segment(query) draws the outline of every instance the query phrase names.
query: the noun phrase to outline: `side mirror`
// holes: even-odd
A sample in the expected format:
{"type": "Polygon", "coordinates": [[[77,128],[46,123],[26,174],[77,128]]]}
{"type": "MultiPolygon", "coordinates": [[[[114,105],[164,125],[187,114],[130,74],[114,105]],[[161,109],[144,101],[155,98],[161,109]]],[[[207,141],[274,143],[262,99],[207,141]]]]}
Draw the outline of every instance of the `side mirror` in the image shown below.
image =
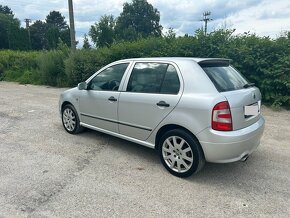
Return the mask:
{"type": "Polygon", "coordinates": [[[81,90],[86,90],[87,88],[87,83],[86,82],[82,82],[78,84],[78,89],[81,90]]]}

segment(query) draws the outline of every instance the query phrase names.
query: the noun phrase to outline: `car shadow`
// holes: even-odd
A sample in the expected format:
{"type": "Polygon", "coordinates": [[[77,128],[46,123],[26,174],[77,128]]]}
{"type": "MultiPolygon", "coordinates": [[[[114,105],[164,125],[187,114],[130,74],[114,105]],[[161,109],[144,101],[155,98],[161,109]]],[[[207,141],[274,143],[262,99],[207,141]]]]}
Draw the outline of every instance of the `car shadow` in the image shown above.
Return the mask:
{"type": "MultiPolygon", "coordinates": [[[[187,178],[181,179],[188,182],[198,183],[202,183],[210,185],[232,185],[236,183],[239,184],[246,182],[249,176],[255,177],[255,173],[251,169],[256,167],[256,160],[259,155],[254,153],[249,158],[246,162],[237,162],[224,164],[216,163],[206,163],[203,169],[199,172],[187,178]]],[[[102,140],[107,141],[106,145],[115,150],[118,150],[118,152],[138,157],[142,162],[155,165],[166,171],[163,167],[160,161],[156,150],[134,143],[116,137],[92,130],[86,130],[86,132],[80,135],[84,137],[88,137],[97,138],[102,140]]],[[[263,159],[258,157],[259,161],[263,161],[263,159]]]]}
{"type": "Polygon", "coordinates": [[[241,191],[241,193],[250,193],[254,190],[258,193],[264,193],[264,189],[274,185],[269,182],[268,172],[265,172],[265,167],[267,164],[266,160],[260,152],[251,154],[247,161],[243,162],[240,161],[231,163],[223,163],[225,164],[217,163],[206,163],[203,169],[199,172],[190,177],[183,179],[188,182],[193,183],[203,184],[211,187],[215,187],[219,189],[236,189],[241,191]]]}
{"type": "Polygon", "coordinates": [[[118,152],[123,153],[129,154],[133,156],[137,156],[142,159],[142,161],[148,162],[151,163],[160,163],[159,158],[157,153],[155,149],[151,149],[151,148],[140,145],[123,139],[103,133],[96,131],[88,129],[87,128],[85,132],[81,134],[81,137],[87,138],[88,137],[95,138],[103,142],[104,145],[109,147],[115,150],[118,150],[118,152]]]}

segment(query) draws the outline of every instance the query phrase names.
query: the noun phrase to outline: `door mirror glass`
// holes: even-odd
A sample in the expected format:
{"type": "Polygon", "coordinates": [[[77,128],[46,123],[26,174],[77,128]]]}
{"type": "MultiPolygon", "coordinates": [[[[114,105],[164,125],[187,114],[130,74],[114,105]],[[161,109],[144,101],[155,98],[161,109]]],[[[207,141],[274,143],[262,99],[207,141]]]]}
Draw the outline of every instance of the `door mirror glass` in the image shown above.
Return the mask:
{"type": "Polygon", "coordinates": [[[78,84],[78,89],[81,90],[86,90],[87,88],[87,83],[86,82],[82,82],[78,84]]]}

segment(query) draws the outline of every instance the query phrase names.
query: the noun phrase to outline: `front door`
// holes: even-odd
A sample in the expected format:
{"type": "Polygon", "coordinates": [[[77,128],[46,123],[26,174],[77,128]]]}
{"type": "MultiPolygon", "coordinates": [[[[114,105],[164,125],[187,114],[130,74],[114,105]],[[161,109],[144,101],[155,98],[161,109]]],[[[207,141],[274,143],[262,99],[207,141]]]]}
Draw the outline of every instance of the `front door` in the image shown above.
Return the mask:
{"type": "Polygon", "coordinates": [[[95,127],[118,133],[118,114],[117,114],[119,95],[120,95],[119,88],[122,78],[129,64],[127,63],[123,63],[115,65],[109,67],[97,74],[88,84],[87,90],[82,90],[79,98],[80,118],[81,122],[95,127]]]}

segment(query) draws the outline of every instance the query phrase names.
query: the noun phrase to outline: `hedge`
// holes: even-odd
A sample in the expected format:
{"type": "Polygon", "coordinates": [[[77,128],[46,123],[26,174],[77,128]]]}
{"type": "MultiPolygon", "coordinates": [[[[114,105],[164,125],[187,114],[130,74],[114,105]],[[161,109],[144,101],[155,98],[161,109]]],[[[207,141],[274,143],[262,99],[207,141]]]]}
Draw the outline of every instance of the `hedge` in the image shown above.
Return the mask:
{"type": "Polygon", "coordinates": [[[270,104],[275,107],[284,106],[289,108],[290,104],[290,37],[289,33],[276,39],[272,39],[268,37],[260,37],[254,34],[233,35],[231,30],[218,30],[211,33],[205,37],[201,32],[197,32],[195,36],[188,36],[173,38],[152,38],[142,39],[132,42],[121,42],[113,44],[110,48],[105,47],[97,49],[79,49],[71,54],[66,46],[60,46],[58,50],[35,52],[24,52],[4,50],[0,51],[0,79],[24,83],[43,84],[54,86],[74,86],[81,81],[86,79],[100,68],[113,61],[127,58],[164,56],[165,57],[220,57],[232,59],[232,64],[252,82],[254,82],[260,89],[264,98],[263,102],[270,104]]]}

